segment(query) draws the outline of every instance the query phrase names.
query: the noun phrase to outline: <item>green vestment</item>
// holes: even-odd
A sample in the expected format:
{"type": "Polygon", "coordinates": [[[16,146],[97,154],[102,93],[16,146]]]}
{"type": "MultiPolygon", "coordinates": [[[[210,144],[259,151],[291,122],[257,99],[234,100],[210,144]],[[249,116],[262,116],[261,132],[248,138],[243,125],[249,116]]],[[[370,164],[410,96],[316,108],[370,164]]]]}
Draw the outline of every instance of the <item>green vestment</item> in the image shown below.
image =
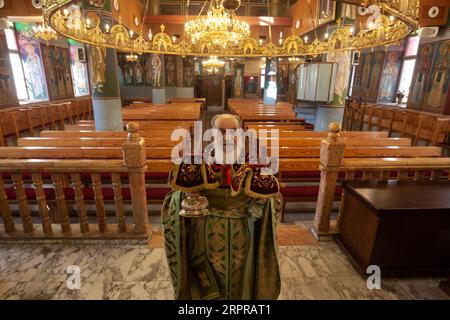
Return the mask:
{"type": "MultiPolygon", "coordinates": [[[[255,177],[254,170],[247,170],[235,184],[236,188],[222,187],[205,180],[204,187],[193,188],[209,200],[209,215],[199,218],[186,218],[179,215],[182,200],[186,197],[187,188],[177,188],[180,184],[172,182],[174,190],[167,195],[162,210],[162,221],[164,233],[166,255],[175,292],[175,298],[180,299],[277,299],[280,289],[280,277],[278,265],[276,239],[276,222],[281,209],[279,193],[261,194],[260,198],[257,193],[250,191],[250,183],[243,183],[245,179],[255,177]]],[[[179,175],[177,169],[172,178],[179,175]]],[[[205,177],[205,171],[203,167],[201,171],[205,177]]]]}

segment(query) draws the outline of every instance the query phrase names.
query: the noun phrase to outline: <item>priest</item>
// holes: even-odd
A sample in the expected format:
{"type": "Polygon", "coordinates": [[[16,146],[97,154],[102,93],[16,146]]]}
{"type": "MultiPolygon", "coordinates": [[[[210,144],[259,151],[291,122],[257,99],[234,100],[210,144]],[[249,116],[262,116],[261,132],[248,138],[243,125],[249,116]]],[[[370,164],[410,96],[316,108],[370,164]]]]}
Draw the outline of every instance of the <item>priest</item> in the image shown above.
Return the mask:
{"type": "MultiPolygon", "coordinates": [[[[277,177],[261,173],[262,166],[248,163],[220,164],[203,163],[199,164],[182,163],[174,165],[169,176],[169,183],[173,189],[165,198],[162,210],[162,223],[164,232],[165,250],[176,299],[276,299],[280,291],[280,276],[277,255],[276,232],[276,223],[282,207],[277,177]],[[192,217],[186,213],[194,208],[203,214],[192,217]]],[[[228,129],[238,129],[240,125],[239,119],[229,113],[214,117],[212,126],[222,132],[228,129]]],[[[224,146],[231,141],[224,139],[224,146]]],[[[235,154],[239,154],[243,150],[235,150],[235,154]]],[[[224,158],[231,156],[226,152],[224,158]]]]}

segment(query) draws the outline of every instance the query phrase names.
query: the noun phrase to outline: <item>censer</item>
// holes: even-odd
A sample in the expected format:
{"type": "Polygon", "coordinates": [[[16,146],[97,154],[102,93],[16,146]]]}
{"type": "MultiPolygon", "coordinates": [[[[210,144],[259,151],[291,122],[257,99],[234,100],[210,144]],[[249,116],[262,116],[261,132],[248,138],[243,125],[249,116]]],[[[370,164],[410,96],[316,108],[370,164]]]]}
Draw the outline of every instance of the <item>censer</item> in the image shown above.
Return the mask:
{"type": "Polygon", "coordinates": [[[181,206],[182,209],[179,214],[184,217],[189,218],[200,218],[206,216],[209,212],[208,207],[209,203],[206,197],[200,196],[198,192],[193,192],[191,193],[187,193],[187,197],[182,201],[181,206]]]}

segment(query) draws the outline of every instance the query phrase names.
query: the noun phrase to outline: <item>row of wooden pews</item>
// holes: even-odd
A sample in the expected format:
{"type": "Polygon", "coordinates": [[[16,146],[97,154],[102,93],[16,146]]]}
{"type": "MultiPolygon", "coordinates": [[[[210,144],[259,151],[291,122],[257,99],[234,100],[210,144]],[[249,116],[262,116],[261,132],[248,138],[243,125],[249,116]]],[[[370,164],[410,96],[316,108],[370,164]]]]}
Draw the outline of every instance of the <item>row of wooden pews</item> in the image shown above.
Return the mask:
{"type": "Polygon", "coordinates": [[[84,98],[61,102],[43,103],[11,108],[0,110],[0,146],[14,145],[21,136],[36,136],[37,132],[49,128],[53,130],[64,130],[66,124],[73,124],[82,119],[92,119],[93,114],[92,107],[92,102],[90,98],[84,98]]]}
{"type": "Polygon", "coordinates": [[[447,143],[450,131],[450,116],[447,116],[414,110],[407,108],[403,108],[396,106],[378,105],[352,101],[347,101],[344,111],[343,130],[368,131],[386,131],[390,136],[411,137],[413,145],[433,145],[431,146],[443,145],[447,143]]]}
{"type": "Polygon", "coordinates": [[[190,130],[193,126],[194,120],[199,120],[201,103],[185,103],[177,102],[169,105],[147,105],[131,106],[124,109],[124,121],[127,125],[128,132],[96,132],[93,120],[79,120],[76,124],[63,126],[66,130],[41,131],[41,137],[29,137],[19,138],[17,147],[9,147],[1,148],[0,181],[0,207],[6,232],[13,238],[34,232],[47,237],[97,236],[102,237],[145,235],[149,232],[147,226],[148,204],[156,199],[161,200],[170,189],[166,187],[154,187],[155,182],[167,181],[167,176],[171,167],[170,152],[175,142],[171,142],[172,131],[179,128],[190,130]],[[38,218],[42,219],[42,226],[36,230],[31,221],[38,218]],[[130,227],[125,216],[132,214],[134,228],[130,227]],[[17,233],[16,220],[21,217],[22,227],[17,233]],[[170,120],[181,114],[183,120],[170,120]],[[135,109],[142,116],[136,117],[135,109]],[[138,118],[137,123],[129,120],[138,118]],[[55,232],[55,224],[59,224],[55,232]],[[130,110],[131,117],[126,113],[130,110]],[[92,224],[94,217],[96,224],[92,224]]]}
{"type": "MultiPolygon", "coordinates": [[[[150,183],[158,174],[165,179],[171,167],[170,154],[166,152],[172,147],[157,145],[152,138],[142,138],[138,124],[129,124],[127,138],[123,132],[121,137],[84,137],[85,132],[66,132],[71,136],[24,138],[20,140],[20,147],[0,148],[0,208],[7,233],[14,238],[31,232],[31,217],[41,220],[43,230],[59,230],[58,235],[68,237],[75,234],[83,236],[93,234],[107,236],[114,234],[133,234],[131,227],[125,223],[127,213],[132,214],[135,231],[146,232],[148,201],[162,199],[169,188],[153,188],[150,183]],[[17,226],[13,208],[20,214],[23,227],[17,226]],[[92,226],[92,217],[87,213],[90,205],[96,217],[96,225],[92,226]],[[113,217],[107,214],[107,205],[112,205],[113,217]],[[33,204],[37,209],[31,210],[33,204]]],[[[341,132],[334,126],[331,133],[299,132],[299,137],[294,139],[291,131],[287,140],[281,133],[280,146],[280,169],[282,182],[287,181],[286,176],[295,181],[313,180],[317,183],[312,191],[310,186],[293,186],[290,191],[283,188],[284,197],[294,196],[298,201],[307,196],[317,199],[315,230],[319,237],[338,230],[331,223],[332,202],[341,198],[339,184],[341,180],[366,179],[448,179],[450,159],[440,157],[440,148],[410,146],[408,139],[388,138],[385,132],[341,132]]]]}
{"type": "Polygon", "coordinates": [[[228,107],[230,112],[240,117],[245,127],[249,126],[257,126],[263,124],[268,124],[267,121],[274,126],[291,126],[298,125],[305,126],[304,119],[297,118],[293,109],[293,105],[289,103],[280,102],[275,105],[264,105],[259,99],[244,99],[237,98],[228,100],[228,107]]]}

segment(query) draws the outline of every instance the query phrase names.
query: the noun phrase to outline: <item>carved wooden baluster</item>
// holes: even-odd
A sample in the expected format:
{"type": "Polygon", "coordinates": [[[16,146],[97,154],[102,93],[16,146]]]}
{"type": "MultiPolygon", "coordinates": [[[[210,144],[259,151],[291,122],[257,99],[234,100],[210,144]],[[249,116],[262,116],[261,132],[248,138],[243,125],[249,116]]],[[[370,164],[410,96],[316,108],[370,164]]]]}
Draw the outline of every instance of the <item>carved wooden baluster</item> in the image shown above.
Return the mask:
{"type": "Polygon", "coordinates": [[[367,127],[367,131],[372,131],[372,127],[373,113],[373,109],[371,109],[373,108],[369,109],[368,114],[368,120],[367,127]]]}
{"type": "Polygon", "coordinates": [[[64,105],[59,104],[58,106],[58,110],[60,121],[62,128],[63,131],[65,128],[65,124],[66,124],[65,120],[64,105]]]}
{"type": "Polygon", "coordinates": [[[59,221],[61,225],[62,233],[66,234],[71,232],[71,227],[69,219],[67,205],[65,199],[64,191],[63,186],[63,179],[62,174],[57,174],[55,173],[51,175],[54,186],[55,192],[55,196],[57,207],[57,212],[59,221]]]}
{"type": "MultiPolygon", "coordinates": [[[[3,127],[3,121],[1,121],[2,119],[0,119],[0,142],[0,146],[6,146],[5,133],[3,127]]],[[[0,117],[1,118],[1,115],[0,117]]]]}
{"type": "Polygon", "coordinates": [[[319,191],[315,215],[313,228],[312,230],[315,236],[320,239],[321,236],[329,236],[330,232],[330,222],[332,205],[335,195],[336,186],[339,170],[341,166],[344,152],[345,144],[340,141],[340,125],[337,123],[330,123],[330,132],[327,139],[321,141],[320,164],[321,174],[319,191]]]}
{"type": "Polygon", "coordinates": [[[34,229],[29,209],[22,175],[18,173],[13,173],[12,178],[16,194],[16,200],[18,201],[20,214],[22,219],[24,231],[26,233],[33,233],[34,229]]]}
{"type": "Polygon", "coordinates": [[[46,113],[47,107],[43,107],[43,106],[39,108],[40,120],[40,126],[42,131],[45,130],[46,122],[47,116],[46,118],[46,113]]]}
{"type": "Polygon", "coordinates": [[[77,123],[80,119],[80,114],[79,105],[80,101],[79,100],[72,102],[72,106],[74,107],[75,113],[74,111],[76,121],[77,123]]]}
{"type": "Polygon", "coordinates": [[[371,172],[366,170],[364,170],[363,173],[362,180],[365,181],[370,180],[371,174],[371,172]]]}
{"type": "Polygon", "coordinates": [[[55,112],[56,106],[54,106],[50,105],[49,107],[51,119],[51,124],[52,130],[58,130],[58,128],[56,122],[57,122],[56,119],[55,112]]]}
{"type": "Polygon", "coordinates": [[[103,200],[102,184],[100,174],[96,173],[92,173],[91,175],[92,183],[92,187],[94,192],[96,207],[96,212],[98,221],[99,231],[102,232],[106,232],[107,230],[106,218],[104,201],[103,200]]]}
{"type": "Polygon", "coordinates": [[[439,181],[441,178],[442,174],[442,170],[441,170],[435,169],[437,170],[432,170],[430,178],[430,180],[437,181],[439,181]]]}
{"type": "Polygon", "coordinates": [[[384,110],[380,110],[382,111],[378,114],[377,123],[377,131],[382,131],[382,122],[384,115],[384,110]]]}
{"type": "Polygon", "coordinates": [[[342,190],[341,199],[339,207],[339,209],[336,220],[337,220],[337,227],[339,231],[340,223],[341,223],[344,212],[344,210],[346,194],[345,190],[342,190]]]}
{"type": "Polygon", "coordinates": [[[118,229],[119,232],[126,232],[125,213],[123,202],[123,200],[121,186],[121,178],[120,173],[113,173],[112,175],[112,179],[114,191],[114,195],[116,210],[118,229]]]}
{"type": "Polygon", "coordinates": [[[42,177],[40,173],[32,173],[32,179],[36,195],[36,199],[38,203],[39,211],[42,221],[42,225],[44,234],[53,234],[52,228],[51,221],[46,201],[45,192],[44,193],[43,182],[42,177]]]}
{"type": "Polygon", "coordinates": [[[35,133],[33,124],[33,120],[31,114],[32,110],[31,109],[27,109],[25,112],[27,120],[28,129],[30,136],[35,136],[35,133]]]}
{"type": "Polygon", "coordinates": [[[381,170],[380,176],[380,180],[384,181],[389,180],[390,174],[391,172],[388,170],[383,170],[382,172],[381,170]]]}
{"type": "Polygon", "coordinates": [[[407,178],[408,172],[405,170],[399,170],[397,176],[397,180],[406,180],[407,178]]]}
{"type": "Polygon", "coordinates": [[[447,123],[448,119],[442,119],[440,118],[435,120],[436,124],[434,127],[433,134],[430,141],[428,142],[433,146],[438,146],[441,141],[440,140],[441,135],[444,135],[445,137],[445,127],[447,123]]]}
{"type": "Polygon", "coordinates": [[[380,174],[380,172],[378,171],[373,171],[372,173],[371,171],[370,179],[375,180],[379,180],[380,174]]]}
{"type": "Polygon", "coordinates": [[[415,131],[413,134],[413,136],[411,145],[415,146],[417,145],[420,138],[420,134],[422,129],[422,125],[424,121],[425,117],[423,115],[419,115],[419,120],[415,131]]]}
{"type": "Polygon", "coordinates": [[[425,172],[421,170],[416,170],[415,173],[414,177],[414,181],[418,181],[425,180],[425,172]]]}
{"type": "Polygon", "coordinates": [[[408,117],[408,113],[405,112],[404,115],[402,125],[400,131],[400,137],[404,137],[405,135],[406,130],[409,116],[408,117]]]}
{"type": "Polygon", "coordinates": [[[348,111],[350,103],[349,99],[348,101],[347,99],[344,105],[343,117],[342,124],[342,128],[343,130],[347,130],[348,115],[348,111]]]}
{"type": "Polygon", "coordinates": [[[67,113],[68,119],[69,124],[75,124],[73,113],[71,108],[72,106],[72,104],[70,103],[65,103],[64,105],[64,109],[67,113]]]}
{"type": "Polygon", "coordinates": [[[2,217],[6,233],[10,233],[15,231],[15,226],[14,221],[12,217],[8,202],[8,199],[5,190],[4,182],[2,174],[0,174],[0,213],[2,217]]]}
{"type": "Polygon", "coordinates": [[[147,169],[146,162],[146,152],[145,141],[139,134],[139,125],[133,122],[127,124],[128,135],[127,140],[123,145],[124,163],[127,168],[128,172],[131,193],[133,213],[134,223],[134,232],[140,234],[148,234],[149,230],[147,200],[145,180],[145,173],[147,169]]]}
{"type": "Polygon", "coordinates": [[[345,174],[345,179],[346,181],[350,181],[354,180],[354,172],[352,171],[347,171],[345,174]]]}
{"type": "Polygon", "coordinates": [[[11,112],[10,115],[11,119],[11,123],[13,126],[15,134],[17,141],[20,137],[20,132],[18,127],[17,122],[16,112],[11,112]]]}
{"type": "Polygon", "coordinates": [[[84,199],[83,190],[83,185],[82,183],[80,174],[76,173],[72,173],[71,175],[71,179],[73,183],[73,186],[75,195],[75,199],[77,206],[78,215],[80,220],[80,230],[82,234],[87,233],[90,231],[89,224],[86,207],[84,199]]]}

